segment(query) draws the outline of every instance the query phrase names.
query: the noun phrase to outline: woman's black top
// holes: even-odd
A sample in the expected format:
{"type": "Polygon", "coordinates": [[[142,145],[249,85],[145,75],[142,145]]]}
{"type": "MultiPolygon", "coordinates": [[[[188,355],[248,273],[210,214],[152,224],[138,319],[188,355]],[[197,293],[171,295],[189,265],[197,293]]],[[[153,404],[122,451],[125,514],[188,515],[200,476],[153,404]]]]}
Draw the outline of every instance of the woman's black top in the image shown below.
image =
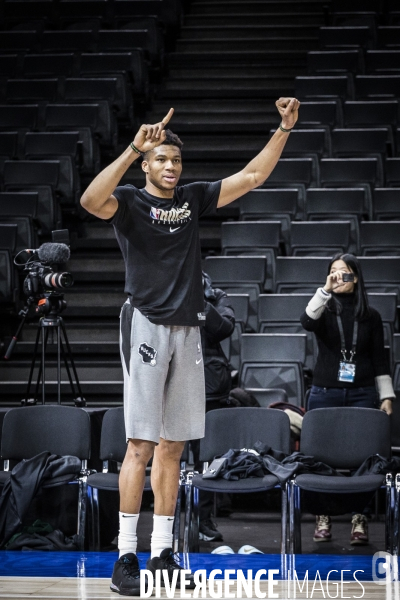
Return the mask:
{"type": "MultiPolygon", "coordinates": [[[[305,330],[315,333],[318,345],[318,354],[313,379],[313,385],[322,387],[351,388],[371,386],[375,385],[375,377],[389,374],[389,370],[385,360],[383,327],[380,314],[374,309],[370,307],[370,317],[359,322],[355,361],[356,367],[355,379],[353,383],[338,381],[339,364],[342,359],[340,334],[338,326],[336,313],[332,311],[327,306],[319,319],[311,319],[305,311],[301,316],[300,320],[305,330]]],[[[349,360],[353,333],[355,301],[355,293],[348,294],[332,294],[341,304],[343,308],[340,315],[343,325],[347,354],[349,360]]]]}

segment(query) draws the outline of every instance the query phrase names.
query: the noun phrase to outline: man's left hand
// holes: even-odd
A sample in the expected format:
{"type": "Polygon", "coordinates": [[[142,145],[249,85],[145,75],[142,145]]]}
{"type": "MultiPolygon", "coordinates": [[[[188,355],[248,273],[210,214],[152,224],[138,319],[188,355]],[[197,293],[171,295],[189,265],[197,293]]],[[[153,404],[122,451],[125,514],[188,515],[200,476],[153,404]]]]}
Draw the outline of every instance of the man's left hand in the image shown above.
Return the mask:
{"type": "Polygon", "coordinates": [[[280,97],[276,102],[276,106],[280,114],[282,121],[282,127],[285,129],[292,129],[297,121],[298,117],[298,111],[300,106],[300,102],[295,98],[284,98],[280,97]]]}

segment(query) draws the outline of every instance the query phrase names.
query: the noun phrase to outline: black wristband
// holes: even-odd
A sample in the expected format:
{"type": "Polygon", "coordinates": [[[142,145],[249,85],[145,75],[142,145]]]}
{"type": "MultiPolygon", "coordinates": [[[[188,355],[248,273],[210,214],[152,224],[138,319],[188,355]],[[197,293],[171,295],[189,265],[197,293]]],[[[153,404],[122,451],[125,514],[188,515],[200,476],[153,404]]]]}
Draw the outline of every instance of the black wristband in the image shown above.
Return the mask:
{"type": "Polygon", "coordinates": [[[136,153],[141,154],[141,151],[137,149],[135,145],[132,143],[134,142],[130,143],[130,145],[131,149],[135,151],[136,153]]]}
{"type": "Polygon", "coordinates": [[[280,130],[286,133],[290,133],[291,132],[293,128],[289,129],[287,129],[283,128],[281,124],[279,126],[280,130]]]}

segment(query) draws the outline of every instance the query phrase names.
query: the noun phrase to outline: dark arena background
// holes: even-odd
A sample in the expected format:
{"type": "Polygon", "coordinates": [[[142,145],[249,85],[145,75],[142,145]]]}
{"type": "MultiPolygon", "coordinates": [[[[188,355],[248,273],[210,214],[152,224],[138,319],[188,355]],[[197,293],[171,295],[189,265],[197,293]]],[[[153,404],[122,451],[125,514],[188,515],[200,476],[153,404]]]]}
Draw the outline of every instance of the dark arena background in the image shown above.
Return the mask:
{"type": "MultiPolygon", "coordinates": [[[[122,416],[123,380],[119,346],[119,315],[124,301],[125,265],[111,225],[89,214],[80,204],[81,195],[96,175],[128,147],[142,123],[158,123],[172,106],[175,112],[168,126],[184,141],[182,183],[220,180],[239,171],[260,152],[281,122],[274,102],[281,96],[300,99],[299,118],[274,171],[264,184],[199,222],[203,267],[215,286],[228,292],[237,317],[234,332],[222,345],[231,366],[233,386],[250,390],[262,408],[230,408],[212,432],[217,438],[224,429],[243,446],[260,440],[260,426],[272,429],[269,405],[279,400],[305,409],[317,353],[315,338],[298,321],[318,286],[324,286],[330,257],[339,252],[359,256],[370,303],[382,315],[385,351],[397,396],[400,389],[400,336],[398,307],[400,295],[400,2],[389,0],[0,0],[0,494],[17,463],[45,451],[78,457],[82,471],[72,486],[49,481],[25,491],[30,497],[23,521],[12,530],[28,539],[5,536],[15,512],[0,495],[0,598],[112,598],[109,583],[117,551],[118,519],[118,475],[125,445],[122,416]]],[[[232,481],[214,480],[214,516],[224,541],[198,540],[192,448],[185,448],[174,542],[185,568],[227,571],[263,570],[259,591],[272,598],[267,582],[268,569],[277,569],[277,598],[294,597],[287,580],[310,578],[309,595],[319,574],[321,579],[311,597],[327,598],[327,576],[343,586],[336,597],[399,598],[397,570],[400,483],[395,470],[370,492],[369,545],[350,545],[351,505],[365,488],[335,495],[302,490],[292,481],[270,487],[263,480],[247,479],[247,489],[232,481]],[[314,542],[315,514],[328,494],[332,518],[332,540],[322,544],[314,542]],[[353,574],[364,584],[364,594],[353,574]]],[[[311,435],[317,452],[331,457],[333,466],[340,469],[335,452],[349,456],[367,445],[373,455],[386,445],[395,457],[400,447],[400,409],[396,398],[385,435],[378,426],[355,419],[354,428],[327,428],[322,444],[321,429],[311,435]]],[[[147,477],[140,520],[138,554],[143,567],[149,552],[154,497],[147,477]]],[[[127,170],[121,184],[146,185],[139,159],[127,170]]],[[[227,597],[227,588],[214,588],[206,597],[227,597]]],[[[290,449],[302,449],[298,434],[290,449]]],[[[207,442],[213,447],[210,418],[207,442]]],[[[72,483],[65,475],[55,481],[72,483]]]]}

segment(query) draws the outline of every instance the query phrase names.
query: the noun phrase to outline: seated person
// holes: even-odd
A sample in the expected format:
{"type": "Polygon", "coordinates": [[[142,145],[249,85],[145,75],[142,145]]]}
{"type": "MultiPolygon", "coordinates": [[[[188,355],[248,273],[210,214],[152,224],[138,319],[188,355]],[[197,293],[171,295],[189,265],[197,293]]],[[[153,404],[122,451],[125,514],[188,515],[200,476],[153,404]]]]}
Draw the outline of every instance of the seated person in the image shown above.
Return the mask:
{"type": "MultiPolygon", "coordinates": [[[[308,402],[308,410],[322,408],[348,406],[380,409],[390,415],[392,411],[392,400],[395,396],[391,379],[385,357],[383,328],[380,314],[369,305],[360,264],[356,257],[350,254],[336,254],[330,262],[325,285],[317,290],[300,319],[305,330],[314,332],[318,345],[318,355],[308,402]]],[[[363,514],[353,514],[350,544],[355,545],[368,544],[367,506],[363,514]]],[[[313,540],[317,542],[325,542],[331,540],[331,518],[326,515],[317,515],[313,540]]]]}
{"type": "MultiPolygon", "coordinates": [[[[206,412],[215,409],[221,408],[228,398],[231,387],[231,368],[228,361],[223,352],[220,342],[229,337],[233,332],[235,325],[235,315],[228,296],[225,292],[217,288],[213,288],[211,279],[208,274],[203,271],[203,284],[206,320],[204,325],[201,329],[202,348],[204,360],[206,399],[206,412]]],[[[213,507],[213,493],[200,491],[199,504],[199,515],[200,519],[199,538],[205,541],[222,541],[222,534],[217,530],[216,525],[211,519],[211,515],[213,507]]],[[[196,468],[200,470],[199,457],[199,440],[191,441],[196,468]]]]}

